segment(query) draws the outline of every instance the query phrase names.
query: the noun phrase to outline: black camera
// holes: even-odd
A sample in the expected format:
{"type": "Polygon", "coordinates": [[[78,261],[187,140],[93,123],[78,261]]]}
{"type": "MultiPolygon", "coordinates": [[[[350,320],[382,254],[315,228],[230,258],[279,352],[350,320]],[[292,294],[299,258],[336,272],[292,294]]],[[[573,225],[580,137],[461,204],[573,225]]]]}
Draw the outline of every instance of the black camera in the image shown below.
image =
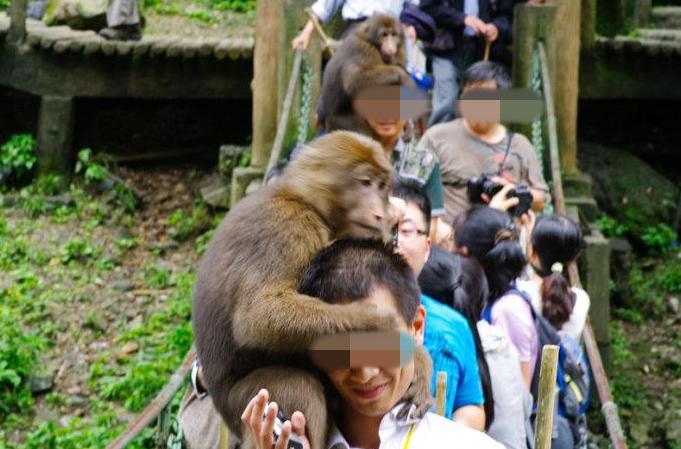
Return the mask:
{"type": "MultiPolygon", "coordinates": [[[[482,194],[486,194],[490,199],[502,189],[504,185],[493,182],[491,178],[496,175],[483,174],[480,176],[469,179],[467,185],[468,199],[474,204],[483,202],[482,194]]],[[[533,202],[533,197],[527,185],[518,185],[508,193],[507,198],[517,197],[519,201],[518,205],[509,208],[508,213],[514,217],[518,217],[528,212],[533,202]]]]}

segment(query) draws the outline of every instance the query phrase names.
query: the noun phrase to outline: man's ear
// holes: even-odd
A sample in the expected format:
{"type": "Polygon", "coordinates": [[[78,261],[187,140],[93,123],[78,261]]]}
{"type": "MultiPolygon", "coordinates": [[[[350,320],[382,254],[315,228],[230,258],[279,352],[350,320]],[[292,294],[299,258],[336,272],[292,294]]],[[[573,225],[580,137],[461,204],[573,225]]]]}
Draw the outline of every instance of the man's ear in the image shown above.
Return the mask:
{"type": "Polygon", "coordinates": [[[411,325],[411,329],[414,339],[416,346],[423,346],[425,328],[426,316],[426,311],[423,305],[419,305],[417,309],[413,320],[411,325]]]}

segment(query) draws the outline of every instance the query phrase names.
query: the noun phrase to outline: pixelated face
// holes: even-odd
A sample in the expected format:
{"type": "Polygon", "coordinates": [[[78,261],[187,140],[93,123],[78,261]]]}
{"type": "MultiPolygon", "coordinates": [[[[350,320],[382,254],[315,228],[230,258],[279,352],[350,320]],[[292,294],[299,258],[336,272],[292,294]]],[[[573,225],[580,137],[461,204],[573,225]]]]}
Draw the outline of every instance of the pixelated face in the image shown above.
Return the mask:
{"type": "Polygon", "coordinates": [[[490,131],[493,127],[499,123],[499,100],[494,101],[468,100],[465,99],[467,93],[474,90],[499,90],[495,81],[483,81],[485,82],[468,83],[463,87],[462,98],[459,102],[459,110],[461,114],[466,120],[470,128],[475,132],[479,134],[484,134],[490,131]]]}
{"type": "MultiPolygon", "coordinates": [[[[365,366],[331,369],[327,369],[326,373],[343,400],[343,404],[346,414],[350,413],[366,416],[380,416],[390,411],[402,398],[414,378],[414,360],[412,359],[402,366],[386,367],[365,366]]],[[[419,309],[413,322],[408,324],[403,321],[396,305],[395,299],[387,289],[380,287],[376,287],[370,296],[359,301],[374,305],[382,310],[391,311],[398,317],[399,330],[404,332],[414,337],[417,345],[422,344],[424,315],[423,308],[419,309]]]]}

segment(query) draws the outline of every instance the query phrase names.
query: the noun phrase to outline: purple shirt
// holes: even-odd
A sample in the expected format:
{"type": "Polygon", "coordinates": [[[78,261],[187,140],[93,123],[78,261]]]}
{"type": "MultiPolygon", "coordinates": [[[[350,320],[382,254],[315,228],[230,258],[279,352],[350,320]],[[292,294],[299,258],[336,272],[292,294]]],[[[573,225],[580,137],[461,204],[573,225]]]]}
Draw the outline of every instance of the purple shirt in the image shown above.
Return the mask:
{"type": "Polygon", "coordinates": [[[502,328],[508,337],[510,342],[516,349],[518,353],[520,362],[529,362],[530,373],[534,373],[534,368],[537,360],[538,348],[538,337],[530,306],[523,298],[515,294],[508,294],[503,296],[495,302],[491,312],[491,323],[502,328]]]}

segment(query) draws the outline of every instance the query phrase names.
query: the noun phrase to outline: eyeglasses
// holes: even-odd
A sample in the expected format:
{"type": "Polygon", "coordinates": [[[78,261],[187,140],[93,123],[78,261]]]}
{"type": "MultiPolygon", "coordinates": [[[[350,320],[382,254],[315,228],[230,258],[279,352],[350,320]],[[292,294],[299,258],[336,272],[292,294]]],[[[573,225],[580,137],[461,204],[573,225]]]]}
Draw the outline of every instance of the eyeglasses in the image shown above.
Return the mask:
{"type": "Polygon", "coordinates": [[[404,226],[406,227],[399,227],[398,230],[399,234],[399,238],[406,240],[414,239],[418,235],[426,236],[427,235],[426,231],[415,228],[404,226]]]}

